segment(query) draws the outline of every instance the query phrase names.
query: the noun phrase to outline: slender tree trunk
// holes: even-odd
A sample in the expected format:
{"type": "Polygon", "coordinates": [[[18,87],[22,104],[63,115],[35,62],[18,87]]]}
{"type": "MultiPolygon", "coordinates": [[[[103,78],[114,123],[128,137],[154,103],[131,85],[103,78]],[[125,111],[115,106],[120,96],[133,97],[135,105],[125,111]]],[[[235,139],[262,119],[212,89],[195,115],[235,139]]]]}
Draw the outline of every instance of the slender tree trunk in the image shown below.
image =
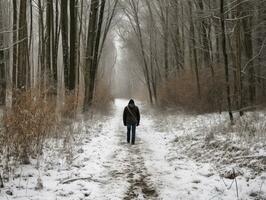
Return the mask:
{"type": "Polygon", "coordinates": [[[51,61],[51,54],[52,56],[51,47],[52,43],[51,39],[51,35],[53,23],[52,19],[53,7],[52,3],[53,4],[52,0],[47,0],[46,5],[46,24],[46,54],[45,67],[46,71],[45,74],[49,76],[50,74],[51,66],[52,68],[51,61]]]}
{"type": "Polygon", "coordinates": [[[20,3],[19,23],[18,38],[19,42],[18,47],[18,88],[22,89],[23,88],[27,89],[26,88],[27,66],[28,68],[28,42],[27,23],[27,0],[21,0],[20,3]]]}
{"type": "Polygon", "coordinates": [[[31,49],[33,41],[33,7],[32,0],[28,0],[29,4],[28,6],[29,8],[29,32],[28,36],[29,38],[27,54],[27,63],[28,61],[26,72],[26,86],[27,88],[31,88],[31,84],[33,79],[32,78],[32,72],[33,68],[31,68],[32,62],[31,62],[32,60],[30,56],[31,54],[31,49]]]}
{"type": "MultiPolygon", "coordinates": [[[[2,34],[0,33],[0,105],[5,105],[6,93],[6,79],[7,81],[6,72],[6,67],[5,54],[4,50],[1,50],[4,46],[4,34],[2,34]]],[[[4,22],[3,11],[1,7],[0,8],[0,30],[3,30],[4,28],[4,22]]],[[[0,2],[0,6],[3,6],[2,3],[0,2]]],[[[0,183],[1,185],[1,181],[0,183]]]]}
{"type": "Polygon", "coordinates": [[[194,65],[196,78],[196,82],[197,86],[198,97],[201,98],[201,90],[199,74],[198,63],[197,53],[196,44],[195,31],[193,18],[192,14],[193,16],[192,8],[192,4],[189,0],[190,16],[190,31],[191,35],[192,49],[194,49],[190,52],[192,53],[193,51],[194,65]]]}
{"type": "MultiPolygon", "coordinates": [[[[81,43],[83,28],[83,8],[84,2],[85,1],[81,0],[80,5],[80,16],[79,27],[79,31],[77,41],[78,42],[77,47],[77,60],[76,77],[76,84],[79,85],[80,85],[80,80],[81,58],[80,59],[81,53],[81,43]]],[[[77,97],[80,92],[80,87],[76,88],[78,89],[77,92],[77,97]]]]}
{"type": "Polygon", "coordinates": [[[76,81],[75,82],[76,76],[76,67],[77,45],[77,9],[76,0],[69,0],[70,14],[70,57],[69,76],[69,88],[70,90],[74,90],[76,81]]]}
{"type": "MultiPolygon", "coordinates": [[[[208,35],[206,19],[202,19],[200,27],[202,36],[203,52],[204,63],[206,67],[210,69],[212,77],[213,79],[214,77],[214,70],[212,64],[211,65],[210,48],[209,43],[210,39],[209,35],[208,35]]],[[[204,13],[204,5],[203,0],[199,0],[199,6],[202,13],[204,13]]]]}
{"type": "Polygon", "coordinates": [[[164,57],[165,73],[165,80],[167,80],[169,75],[168,72],[169,74],[169,57],[168,53],[169,49],[169,40],[168,42],[169,34],[169,8],[168,1],[166,1],[165,15],[164,26],[164,57]]]}
{"type": "Polygon", "coordinates": [[[60,28],[59,23],[60,25],[59,18],[59,1],[56,1],[55,6],[55,17],[53,13],[53,16],[54,20],[53,20],[54,25],[52,26],[53,28],[52,34],[53,51],[52,49],[53,55],[52,53],[53,58],[52,65],[53,69],[52,74],[53,72],[53,77],[56,87],[57,87],[58,76],[57,67],[58,50],[59,40],[60,32],[60,28]]]}
{"type": "Polygon", "coordinates": [[[0,188],[4,188],[3,180],[1,174],[0,175],[0,188]]]}
{"type": "Polygon", "coordinates": [[[13,35],[13,44],[14,42],[13,51],[13,59],[12,57],[13,63],[12,78],[12,82],[13,88],[17,88],[17,50],[18,52],[17,45],[15,44],[17,41],[17,26],[18,28],[17,23],[18,23],[17,16],[18,12],[17,14],[17,0],[13,0],[12,3],[13,1],[13,29],[12,27],[13,35]]]}
{"type": "Polygon", "coordinates": [[[250,6],[243,8],[247,11],[243,13],[245,14],[243,15],[247,16],[243,21],[245,48],[245,51],[246,57],[249,63],[248,68],[248,74],[249,92],[249,97],[250,103],[253,105],[255,103],[256,99],[256,82],[255,75],[254,62],[250,60],[254,59],[253,58],[253,50],[252,31],[252,12],[248,10],[251,6],[252,7],[249,3],[250,6]]]}
{"type": "MultiPolygon", "coordinates": [[[[27,0],[21,0],[20,3],[19,19],[18,36],[18,42],[19,40],[18,49],[18,77],[18,87],[20,91],[22,91],[26,90],[27,82],[27,68],[29,67],[28,50],[28,42],[27,21],[27,0]]],[[[22,165],[23,164],[28,164],[30,163],[28,155],[28,145],[24,144],[21,151],[22,152],[20,157],[22,165]]]]}
{"type": "Polygon", "coordinates": [[[39,87],[44,88],[45,80],[45,44],[45,40],[44,25],[44,21],[43,10],[42,1],[40,0],[38,0],[39,14],[39,53],[38,57],[39,61],[38,60],[39,68],[38,76],[39,78],[39,87]]]}
{"type": "MultiPolygon", "coordinates": [[[[235,31],[236,49],[236,82],[237,96],[237,105],[239,112],[240,116],[244,115],[243,114],[243,112],[241,109],[243,105],[242,94],[242,82],[241,69],[242,71],[241,64],[241,34],[240,30],[241,26],[241,20],[237,20],[236,30],[235,31]]],[[[237,9],[237,18],[241,18],[239,6],[237,9]]],[[[238,0],[238,4],[240,4],[240,0],[238,0]]]]}
{"type": "Polygon", "coordinates": [[[231,123],[233,123],[233,117],[231,105],[231,93],[230,88],[229,71],[229,67],[227,51],[226,36],[225,16],[224,9],[224,0],[220,0],[220,9],[221,21],[222,39],[222,46],[224,61],[225,76],[226,84],[226,92],[228,108],[228,111],[231,123]]]}
{"type": "Polygon", "coordinates": [[[90,83],[90,95],[91,93],[90,99],[92,100],[94,95],[95,85],[98,68],[99,60],[98,61],[99,55],[99,48],[101,36],[104,13],[105,5],[105,1],[107,0],[102,0],[100,4],[100,11],[99,16],[97,29],[95,42],[94,51],[93,59],[92,64],[91,73],[90,78],[91,76],[90,83]]]}
{"type": "Polygon", "coordinates": [[[69,43],[68,30],[68,0],[61,0],[61,24],[62,46],[63,56],[64,74],[64,78],[65,88],[70,90],[69,71],[69,48],[68,41],[69,43]]]}
{"type": "Polygon", "coordinates": [[[30,76],[28,82],[29,82],[28,85],[30,85],[32,83],[33,86],[35,86],[36,79],[34,75],[35,70],[34,63],[34,58],[35,52],[34,54],[35,46],[34,48],[33,29],[33,0],[28,1],[30,2],[30,35],[29,33],[30,37],[29,37],[30,39],[29,44],[28,49],[29,47],[29,55],[28,55],[30,62],[29,60],[30,72],[30,76]]]}
{"type": "MultiPolygon", "coordinates": [[[[182,35],[182,40],[181,38],[182,42],[182,55],[183,67],[184,69],[185,61],[185,40],[186,42],[185,37],[185,27],[183,23],[182,22],[181,29],[182,27],[181,31],[182,35]]],[[[180,4],[181,4],[182,21],[183,20],[185,19],[184,8],[184,4],[181,0],[180,4]]]]}
{"type": "Polygon", "coordinates": [[[156,51],[156,41],[157,42],[155,38],[156,38],[155,34],[156,32],[154,28],[155,24],[155,21],[153,17],[153,14],[149,0],[144,1],[146,2],[149,12],[150,21],[149,30],[149,42],[150,60],[150,66],[151,82],[152,90],[155,104],[157,104],[157,98],[158,100],[157,93],[157,75],[156,71],[154,67],[154,60],[156,59],[154,55],[154,51],[156,51]],[[155,45],[152,44],[154,43],[155,45]],[[155,47],[153,47],[154,45],[155,47]]]}
{"type": "Polygon", "coordinates": [[[88,29],[87,43],[86,52],[86,65],[84,74],[85,82],[85,92],[84,107],[84,111],[87,111],[92,102],[92,99],[93,95],[91,92],[91,87],[92,89],[91,82],[92,82],[91,77],[92,68],[95,42],[97,26],[97,21],[98,12],[99,0],[91,0],[90,13],[90,17],[88,29]]]}

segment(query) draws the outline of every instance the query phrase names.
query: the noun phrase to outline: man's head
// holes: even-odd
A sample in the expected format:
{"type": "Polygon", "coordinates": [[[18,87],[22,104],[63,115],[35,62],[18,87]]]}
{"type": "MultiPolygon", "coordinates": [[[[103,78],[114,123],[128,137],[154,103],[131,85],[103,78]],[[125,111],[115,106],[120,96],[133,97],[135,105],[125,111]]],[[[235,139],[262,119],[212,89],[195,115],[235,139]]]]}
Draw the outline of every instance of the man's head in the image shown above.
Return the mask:
{"type": "Polygon", "coordinates": [[[128,105],[132,107],[135,106],[134,100],[132,99],[131,98],[128,105]]]}

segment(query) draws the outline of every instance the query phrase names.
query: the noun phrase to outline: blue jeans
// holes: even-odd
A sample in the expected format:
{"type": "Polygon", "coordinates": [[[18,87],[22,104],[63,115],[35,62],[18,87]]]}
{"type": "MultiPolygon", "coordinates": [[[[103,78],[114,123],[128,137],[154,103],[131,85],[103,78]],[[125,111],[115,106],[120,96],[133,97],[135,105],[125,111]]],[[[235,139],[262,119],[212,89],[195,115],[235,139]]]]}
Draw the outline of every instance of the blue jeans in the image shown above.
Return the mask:
{"type": "Polygon", "coordinates": [[[127,125],[127,142],[130,143],[130,134],[131,136],[130,132],[131,134],[131,128],[132,130],[132,137],[131,144],[134,144],[135,142],[135,138],[136,128],[136,124],[130,124],[132,125],[127,125]]]}

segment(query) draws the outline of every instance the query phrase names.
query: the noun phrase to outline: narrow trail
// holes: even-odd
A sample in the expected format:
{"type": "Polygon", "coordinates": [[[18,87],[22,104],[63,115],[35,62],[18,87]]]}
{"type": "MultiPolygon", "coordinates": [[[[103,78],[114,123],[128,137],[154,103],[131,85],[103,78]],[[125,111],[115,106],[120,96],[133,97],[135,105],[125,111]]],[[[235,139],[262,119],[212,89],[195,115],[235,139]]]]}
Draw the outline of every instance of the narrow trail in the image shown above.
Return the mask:
{"type": "MultiPolygon", "coordinates": [[[[140,144],[132,146],[133,145],[127,144],[127,153],[128,154],[127,158],[123,161],[121,162],[128,162],[128,167],[124,172],[126,175],[127,181],[130,184],[124,198],[123,197],[124,200],[139,199],[156,199],[158,196],[156,189],[152,182],[150,178],[151,176],[148,171],[146,167],[145,168],[144,160],[140,146],[144,144],[141,141],[140,144]]],[[[121,134],[121,141],[125,140],[125,136],[121,134]]],[[[122,142],[122,145],[125,145],[124,142],[122,142]]]]}
{"type": "Polygon", "coordinates": [[[122,123],[122,117],[123,109],[127,102],[123,100],[116,100],[111,125],[111,129],[105,133],[107,138],[111,138],[112,144],[108,144],[107,148],[110,150],[108,158],[104,164],[104,168],[101,173],[104,183],[96,196],[90,195],[95,199],[140,200],[142,199],[157,200],[190,199],[203,199],[207,196],[211,197],[217,193],[212,183],[219,181],[218,177],[211,181],[204,175],[209,173],[210,168],[208,164],[204,165],[196,163],[184,156],[178,154],[175,150],[171,149],[171,138],[173,134],[169,134],[168,130],[158,130],[166,125],[159,123],[157,117],[152,116],[152,114],[148,112],[146,107],[140,104],[141,116],[141,122],[136,132],[136,145],[127,144],[126,139],[126,129],[122,123]]]}
{"type": "MultiPolygon", "coordinates": [[[[136,132],[136,145],[127,144],[126,139],[126,128],[123,126],[122,119],[123,110],[128,101],[120,100],[116,100],[113,114],[109,123],[102,126],[108,126],[102,133],[97,140],[100,144],[96,145],[97,149],[96,152],[108,152],[101,156],[102,160],[102,168],[96,173],[92,174],[100,183],[96,189],[91,192],[88,199],[97,199],[138,200],[145,199],[154,200],[161,199],[168,200],[184,198],[189,200],[190,194],[191,186],[186,188],[187,184],[183,185],[184,181],[180,181],[180,176],[185,180],[187,175],[193,176],[195,170],[188,166],[192,165],[183,158],[179,159],[180,165],[176,166],[168,162],[168,151],[167,146],[164,142],[165,138],[164,134],[155,130],[155,123],[154,118],[147,113],[141,111],[141,123],[136,132]],[[177,175],[178,166],[182,166],[183,170],[177,175]],[[105,142],[107,138],[109,141],[105,142]]],[[[146,109],[140,105],[140,110],[146,109]]],[[[88,143],[88,149],[93,148],[88,143]]],[[[95,144],[95,140],[90,143],[95,144]]],[[[100,158],[98,157],[96,163],[100,158]]]]}
{"type": "MultiPolygon", "coordinates": [[[[116,198],[125,200],[144,199],[158,199],[158,194],[154,184],[151,180],[151,175],[145,165],[143,154],[143,148],[146,144],[137,136],[135,145],[128,144],[126,141],[126,128],[122,124],[122,116],[123,108],[122,103],[127,103],[123,101],[124,102],[117,102],[113,117],[119,119],[116,127],[112,137],[115,137],[116,142],[114,143],[113,150],[114,150],[111,154],[110,159],[107,163],[105,171],[107,179],[106,184],[103,188],[108,194],[108,195],[103,196],[107,199],[116,199],[116,198]],[[120,189],[124,187],[123,196],[118,196],[121,192],[117,191],[118,188],[114,188],[114,185],[119,186],[120,189]]],[[[137,134],[138,136],[138,129],[137,134]]]]}

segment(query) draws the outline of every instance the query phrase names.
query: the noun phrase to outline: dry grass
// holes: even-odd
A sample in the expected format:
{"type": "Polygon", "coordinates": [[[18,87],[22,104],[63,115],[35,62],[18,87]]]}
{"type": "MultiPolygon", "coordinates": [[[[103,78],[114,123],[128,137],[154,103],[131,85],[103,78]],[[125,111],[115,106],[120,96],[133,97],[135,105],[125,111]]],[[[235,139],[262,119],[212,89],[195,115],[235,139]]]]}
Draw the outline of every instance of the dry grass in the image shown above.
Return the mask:
{"type": "MultiPolygon", "coordinates": [[[[224,83],[222,71],[216,73],[213,79],[210,74],[204,76],[206,77],[201,77],[200,82],[201,95],[199,97],[198,93],[195,74],[190,71],[184,72],[178,77],[168,81],[160,89],[159,94],[159,98],[161,106],[170,106],[179,107],[187,111],[198,112],[202,113],[203,112],[215,112],[224,110],[225,106],[226,106],[224,96],[225,98],[224,91],[224,83]]],[[[207,72],[204,74],[208,74],[207,72]]]]}
{"type": "MultiPolygon", "coordinates": [[[[199,73],[201,94],[199,97],[198,93],[196,81],[196,76],[194,71],[182,71],[180,74],[166,82],[164,82],[159,90],[159,98],[161,106],[174,107],[182,108],[186,111],[190,111],[195,112],[202,113],[219,112],[227,110],[226,87],[224,71],[222,66],[216,66],[214,71],[215,71],[214,77],[211,76],[209,69],[200,69],[200,75],[199,73]]],[[[252,103],[250,99],[249,83],[248,76],[242,76],[242,108],[245,111],[254,110],[259,107],[264,109],[266,106],[266,93],[264,88],[262,84],[257,81],[256,90],[256,95],[252,103]]],[[[231,98],[232,110],[235,111],[239,110],[237,103],[237,92],[236,90],[234,74],[230,72],[230,80],[231,98]]]]}
{"type": "Polygon", "coordinates": [[[93,102],[93,109],[94,109],[102,113],[107,113],[110,111],[112,103],[114,99],[114,98],[112,95],[110,86],[107,84],[109,83],[99,82],[98,81],[97,86],[95,92],[95,94],[93,102]]]}
{"type": "Polygon", "coordinates": [[[43,154],[43,150],[49,146],[49,141],[63,141],[62,149],[67,159],[71,157],[73,137],[74,138],[73,134],[79,131],[72,119],[76,118],[77,99],[75,94],[69,93],[65,94],[64,104],[60,105],[57,105],[57,97],[48,90],[43,92],[32,90],[28,90],[26,91],[17,91],[14,97],[15,100],[12,106],[12,109],[8,109],[4,110],[0,123],[0,160],[1,158],[0,166],[2,166],[2,173],[5,174],[5,179],[9,178],[15,168],[20,164],[30,164],[30,161],[37,161],[37,168],[40,167],[40,160],[43,154]]]}
{"type": "MultiPolygon", "coordinates": [[[[0,119],[2,120],[0,123],[0,158],[4,160],[7,164],[11,160],[17,163],[28,164],[30,163],[30,158],[39,158],[42,153],[44,143],[50,138],[59,138],[64,140],[65,151],[68,152],[67,148],[71,148],[71,141],[73,138],[73,134],[76,133],[76,127],[72,120],[76,118],[77,111],[79,104],[79,100],[76,93],[66,92],[64,96],[64,102],[57,102],[56,92],[55,94],[52,89],[48,89],[45,91],[33,90],[22,90],[16,91],[12,98],[14,99],[12,109],[8,109],[4,110],[3,115],[0,119]]],[[[111,101],[113,100],[109,86],[104,84],[99,84],[96,91],[95,101],[93,103],[93,108],[105,112],[110,110],[111,101]]]]}
{"type": "Polygon", "coordinates": [[[59,112],[65,120],[66,119],[72,119],[76,117],[76,113],[78,108],[79,102],[78,102],[79,100],[75,92],[67,91],[64,98],[64,103],[59,112]]]}
{"type": "Polygon", "coordinates": [[[32,90],[28,90],[30,91],[17,92],[15,96],[15,101],[11,110],[6,110],[3,117],[3,127],[4,125],[2,141],[7,150],[8,157],[11,156],[20,160],[24,164],[29,164],[29,155],[33,155],[40,154],[41,150],[42,142],[53,133],[58,123],[55,106],[56,108],[55,100],[52,98],[46,98],[44,93],[39,93],[32,90]]]}
{"type": "Polygon", "coordinates": [[[249,112],[244,115],[244,116],[236,118],[233,126],[227,125],[223,131],[226,133],[232,133],[231,136],[233,137],[237,136],[245,142],[248,143],[255,143],[260,142],[265,143],[266,141],[266,130],[265,113],[261,112],[257,112],[255,111],[253,112],[249,112]]]}

